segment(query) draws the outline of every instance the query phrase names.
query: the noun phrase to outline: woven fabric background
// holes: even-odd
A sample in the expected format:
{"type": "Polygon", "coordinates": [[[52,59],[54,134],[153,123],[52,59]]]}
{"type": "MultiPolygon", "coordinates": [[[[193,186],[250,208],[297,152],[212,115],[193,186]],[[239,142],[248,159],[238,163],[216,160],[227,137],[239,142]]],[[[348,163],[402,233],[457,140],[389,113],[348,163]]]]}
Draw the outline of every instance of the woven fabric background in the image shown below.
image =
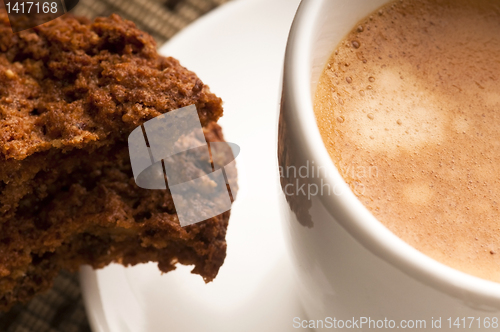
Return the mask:
{"type": "MultiPolygon", "coordinates": [[[[91,332],[84,308],[77,274],[62,272],[54,283],[54,287],[46,293],[39,295],[26,305],[16,305],[8,313],[0,313],[0,332],[91,332]]],[[[108,16],[113,13],[118,14],[124,18],[135,22],[138,27],[152,35],[160,46],[187,25],[209,11],[230,0],[80,0],[78,5],[71,11],[73,14],[93,18],[100,16],[108,16]]]]}
{"type": "Polygon", "coordinates": [[[79,4],[73,9],[74,14],[90,17],[103,16],[108,16],[113,13],[117,13],[124,18],[135,22],[140,29],[147,32],[153,36],[160,45],[169,39],[179,31],[193,21],[204,14],[229,0],[80,0],[79,4]]]}

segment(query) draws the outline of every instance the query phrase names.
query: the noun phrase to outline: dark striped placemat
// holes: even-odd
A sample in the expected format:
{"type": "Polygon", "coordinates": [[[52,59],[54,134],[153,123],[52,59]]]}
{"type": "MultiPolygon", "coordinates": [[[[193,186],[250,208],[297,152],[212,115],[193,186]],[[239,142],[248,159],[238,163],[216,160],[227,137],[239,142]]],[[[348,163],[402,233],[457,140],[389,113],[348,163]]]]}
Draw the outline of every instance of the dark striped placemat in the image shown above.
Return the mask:
{"type": "Polygon", "coordinates": [[[187,25],[209,11],[229,0],[80,0],[80,4],[72,11],[76,14],[93,18],[97,16],[108,16],[113,13],[118,14],[124,18],[135,22],[140,29],[149,33],[155,38],[159,45],[166,41],[187,25]]]}
{"type": "MultiPolygon", "coordinates": [[[[0,313],[0,332],[91,332],[84,308],[77,274],[62,272],[56,280],[52,289],[46,293],[39,295],[26,305],[16,305],[7,313],[0,313]]],[[[230,0],[80,0],[78,5],[71,12],[78,15],[94,18],[98,16],[108,16],[113,13],[118,14],[124,18],[135,22],[138,27],[152,35],[160,46],[190,23],[214,8],[230,0]]]]}

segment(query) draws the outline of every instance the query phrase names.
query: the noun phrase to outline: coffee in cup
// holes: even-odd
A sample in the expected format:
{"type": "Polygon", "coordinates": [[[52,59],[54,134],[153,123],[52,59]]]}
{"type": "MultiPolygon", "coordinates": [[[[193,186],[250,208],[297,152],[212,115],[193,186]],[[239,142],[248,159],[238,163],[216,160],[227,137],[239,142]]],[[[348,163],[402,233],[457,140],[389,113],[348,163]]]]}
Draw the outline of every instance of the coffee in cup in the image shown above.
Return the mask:
{"type": "Polygon", "coordinates": [[[319,129],[328,152],[347,184],[365,189],[354,192],[371,213],[399,237],[423,253],[451,267],[482,278],[500,282],[500,130],[500,2],[495,0],[406,0],[390,3],[361,21],[332,54],[320,78],[314,101],[314,108],[319,129]]]}

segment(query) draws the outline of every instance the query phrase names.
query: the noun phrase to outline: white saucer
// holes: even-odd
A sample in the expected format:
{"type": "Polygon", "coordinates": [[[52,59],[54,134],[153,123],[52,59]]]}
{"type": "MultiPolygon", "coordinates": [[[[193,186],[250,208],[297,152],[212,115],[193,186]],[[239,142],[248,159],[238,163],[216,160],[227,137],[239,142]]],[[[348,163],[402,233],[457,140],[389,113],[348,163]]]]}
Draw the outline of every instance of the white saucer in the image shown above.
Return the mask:
{"type": "Polygon", "coordinates": [[[81,284],[91,327],[96,332],[154,332],[158,331],[235,332],[270,332],[293,331],[293,317],[305,318],[294,290],[290,267],[283,240],[277,201],[276,154],[277,119],[280,79],[287,36],[299,0],[237,0],[222,6],[194,23],[161,48],[160,53],[173,56],[210,86],[212,91],[224,100],[225,113],[220,122],[227,140],[241,146],[241,152],[237,159],[240,191],[233,206],[227,237],[228,250],[226,260],[214,282],[206,285],[200,276],[190,274],[191,267],[179,266],[176,271],[162,275],[154,263],[127,268],[115,264],[97,271],[85,266],[81,271],[81,284]]]}

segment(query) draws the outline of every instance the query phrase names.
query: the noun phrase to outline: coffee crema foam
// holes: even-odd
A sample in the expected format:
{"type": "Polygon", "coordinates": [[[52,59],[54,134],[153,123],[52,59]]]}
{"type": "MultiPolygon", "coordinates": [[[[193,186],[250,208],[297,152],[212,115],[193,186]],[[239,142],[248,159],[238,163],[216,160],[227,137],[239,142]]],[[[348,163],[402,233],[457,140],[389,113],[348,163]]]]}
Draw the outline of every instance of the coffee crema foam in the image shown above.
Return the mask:
{"type": "Polygon", "coordinates": [[[500,0],[404,0],[389,4],[361,22],[338,47],[322,73],[315,96],[314,107],[319,128],[325,144],[335,164],[356,167],[378,167],[377,176],[357,176],[337,167],[348,184],[364,185],[365,191],[357,196],[373,214],[395,234],[420,251],[449,266],[479,277],[500,283],[500,0]]]}

